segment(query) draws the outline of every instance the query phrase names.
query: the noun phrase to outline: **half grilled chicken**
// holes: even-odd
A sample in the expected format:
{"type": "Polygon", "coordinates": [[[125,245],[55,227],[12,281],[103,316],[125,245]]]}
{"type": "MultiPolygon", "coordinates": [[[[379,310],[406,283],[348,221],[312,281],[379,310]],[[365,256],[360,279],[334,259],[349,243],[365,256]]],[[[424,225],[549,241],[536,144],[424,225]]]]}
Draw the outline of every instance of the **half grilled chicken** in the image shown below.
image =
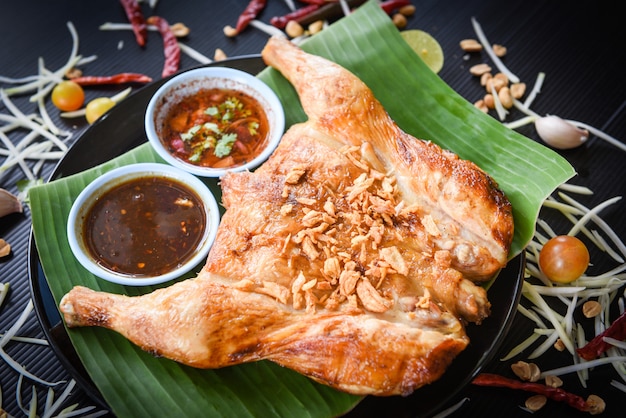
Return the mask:
{"type": "Polygon", "coordinates": [[[254,172],[231,173],[221,180],[225,211],[215,243],[199,276],[135,298],[76,287],[63,298],[60,307],[68,327],[99,326],[115,330],[146,351],[196,368],[218,368],[259,360],[271,360],[322,383],[353,394],[406,395],[440,377],[452,361],[469,343],[464,326],[469,322],[479,323],[489,315],[490,304],[480,283],[494,276],[505,265],[513,234],[513,222],[510,204],[493,179],[477,166],[432,143],[416,139],[400,129],[364,83],[341,66],[305,52],[283,38],[271,38],[261,54],[266,63],[281,72],[295,87],[309,120],[291,127],[270,159],[254,172]]]}

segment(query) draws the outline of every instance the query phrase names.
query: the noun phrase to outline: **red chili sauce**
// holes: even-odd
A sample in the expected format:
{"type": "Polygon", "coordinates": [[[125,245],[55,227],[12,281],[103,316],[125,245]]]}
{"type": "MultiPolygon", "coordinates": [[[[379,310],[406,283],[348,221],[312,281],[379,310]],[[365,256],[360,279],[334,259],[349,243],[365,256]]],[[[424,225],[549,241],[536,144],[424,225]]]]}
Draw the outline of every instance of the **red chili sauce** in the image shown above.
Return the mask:
{"type": "Polygon", "coordinates": [[[265,147],[269,127],[267,117],[260,103],[248,94],[234,90],[214,88],[202,90],[172,106],[164,120],[162,137],[169,150],[175,157],[192,164],[205,167],[224,168],[243,164],[255,158],[265,147]]]}
{"type": "Polygon", "coordinates": [[[104,267],[110,270],[139,278],[167,273],[191,258],[204,233],[206,222],[204,206],[199,197],[185,186],[173,180],[162,177],[146,177],[130,180],[115,187],[99,198],[87,214],[83,232],[85,243],[91,254],[104,267]]]}

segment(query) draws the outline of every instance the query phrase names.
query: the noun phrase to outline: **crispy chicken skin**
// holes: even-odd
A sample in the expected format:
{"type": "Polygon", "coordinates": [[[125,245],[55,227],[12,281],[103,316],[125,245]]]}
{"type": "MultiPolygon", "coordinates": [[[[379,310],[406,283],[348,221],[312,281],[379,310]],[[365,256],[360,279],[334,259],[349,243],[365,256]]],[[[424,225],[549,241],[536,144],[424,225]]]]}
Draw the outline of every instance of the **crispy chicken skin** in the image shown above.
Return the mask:
{"type": "Polygon", "coordinates": [[[429,142],[410,137],[396,125],[370,91],[358,78],[333,62],[305,53],[285,39],[271,38],[262,54],[267,64],[279,70],[295,86],[309,121],[291,127],[270,159],[254,172],[230,173],[221,179],[225,211],[214,245],[199,276],[135,298],[75,287],[61,301],[60,308],[69,327],[98,326],[117,331],[146,351],[198,368],[216,368],[265,359],[270,360],[338,389],[355,394],[406,395],[440,377],[452,361],[469,343],[464,327],[467,322],[480,323],[489,313],[490,306],[485,290],[476,283],[489,279],[505,264],[514,229],[510,205],[493,180],[478,167],[429,142]]]}
{"type": "Polygon", "coordinates": [[[510,204],[495,182],[472,162],[459,159],[456,154],[443,150],[433,143],[417,140],[400,129],[362,81],[352,75],[348,76],[345,69],[318,56],[307,55],[283,40],[273,38],[263,52],[263,57],[267,64],[278,69],[294,86],[299,95],[303,108],[309,119],[308,125],[326,137],[328,143],[353,145],[361,147],[363,156],[378,171],[395,177],[406,206],[419,206],[430,212],[436,224],[452,220],[459,226],[451,231],[441,230],[438,246],[448,250],[450,245],[455,267],[475,279],[489,279],[506,262],[513,233],[513,223],[510,204]],[[472,241],[468,246],[463,245],[464,240],[472,241]]]}

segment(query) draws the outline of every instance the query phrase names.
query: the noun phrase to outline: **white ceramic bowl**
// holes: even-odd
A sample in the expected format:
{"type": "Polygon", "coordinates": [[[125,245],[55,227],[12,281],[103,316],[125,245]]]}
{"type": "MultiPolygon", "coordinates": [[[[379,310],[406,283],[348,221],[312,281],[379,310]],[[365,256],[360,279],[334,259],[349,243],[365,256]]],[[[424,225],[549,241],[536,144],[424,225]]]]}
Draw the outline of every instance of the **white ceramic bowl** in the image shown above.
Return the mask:
{"type": "Polygon", "coordinates": [[[205,260],[214,241],[220,219],[218,204],[213,194],[203,181],[189,173],[166,164],[150,163],[138,163],[117,168],[107,172],[90,183],[79,195],[73,204],[68,217],[67,232],[70,247],[80,264],[90,272],[98,277],[118,284],[135,286],[154,285],[178,278],[185,274],[205,260]],[[196,248],[185,262],[181,263],[173,270],[157,275],[134,275],[117,272],[105,267],[92,256],[83,237],[84,223],[89,212],[96,202],[100,198],[113,188],[132,180],[146,177],[155,177],[173,180],[194,192],[203,203],[206,221],[204,230],[196,248]]]}
{"type": "Polygon", "coordinates": [[[251,74],[239,70],[223,67],[204,67],[181,73],[168,81],[155,92],[148,105],[145,116],[145,131],[149,141],[159,155],[170,164],[190,172],[198,176],[211,177],[221,177],[227,172],[249,170],[257,167],[267,159],[277,146],[284,132],[285,122],[284,110],[280,101],[272,89],[259,79],[251,74]],[[261,104],[267,116],[269,127],[265,148],[252,160],[244,164],[223,168],[213,168],[196,165],[185,161],[172,155],[161,139],[161,132],[163,128],[163,122],[170,109],[184,98],[192,95],[201,89],[217,88],[239,90],[251,96],[261,104]]]}

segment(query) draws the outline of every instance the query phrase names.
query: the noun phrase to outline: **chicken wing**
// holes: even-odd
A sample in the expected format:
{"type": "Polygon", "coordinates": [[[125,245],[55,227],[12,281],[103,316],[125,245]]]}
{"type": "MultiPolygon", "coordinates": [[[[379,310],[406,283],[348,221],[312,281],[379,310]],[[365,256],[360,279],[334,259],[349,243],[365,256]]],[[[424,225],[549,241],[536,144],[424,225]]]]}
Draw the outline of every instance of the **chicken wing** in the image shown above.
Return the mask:
{"type": "Polygon", "coordinates": [[[118,332],[145,350],[197,368],[218,368],[266,358],[337,389],[355,394],[406,395],[440,377],[452,361],[469,344],[464,323],[479,322],[490,314],[486,291],[477,283],[494,276],[505,264],[514,229],[509,202],[493,180],[478,167],[429,142],[419,140],[400,130],[365,84],[347,70],[327,60],[304,52],[285,39],[271,38],[262,54],[267,64],[279,70],[295,86],[309,120],[291,127],[272,156],[254,172],[230,173],[221,179],[225,212],[207,262],[198,276],[142,296],[128,297],[76,287],[63,297],[60,307],[68,327],[101,326],[118,332]]]}

